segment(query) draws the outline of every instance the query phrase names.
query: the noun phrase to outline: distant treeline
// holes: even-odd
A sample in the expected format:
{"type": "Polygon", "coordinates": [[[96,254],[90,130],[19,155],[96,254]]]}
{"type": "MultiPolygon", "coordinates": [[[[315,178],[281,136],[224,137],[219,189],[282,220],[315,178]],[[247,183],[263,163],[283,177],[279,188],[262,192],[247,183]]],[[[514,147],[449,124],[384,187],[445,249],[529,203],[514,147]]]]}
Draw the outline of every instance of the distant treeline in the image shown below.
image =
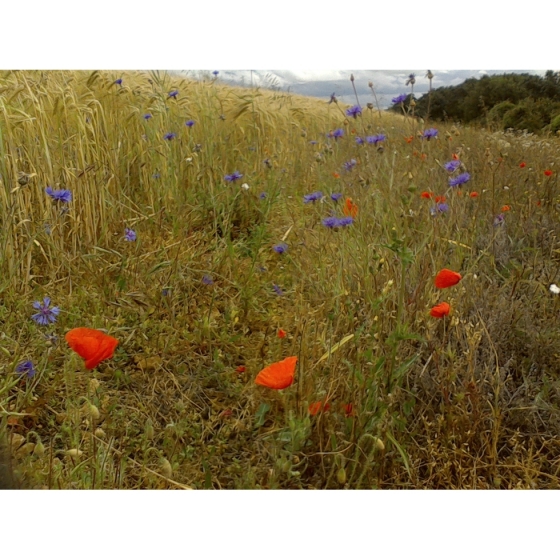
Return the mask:
{"type": "MultiPolygon", "coordinates": [[[[425,119],[429,115],[430,120],[447,120],[492,125],[505,129],[527,130],[532,133],[545,132],[556,133],[560,128],[560,73],[548,70],[543,77],[535,75],[510,73],[469,79],[459,85],[436,88],[431,91],[431,100],[428,93],[416,100],[414,111],[416,115],[425,119]]],[[[396,105],[389,110],[402,111],[401,105],[396,105]]],[[[410,94],[403,105],[409,110],[410,94]]]]}

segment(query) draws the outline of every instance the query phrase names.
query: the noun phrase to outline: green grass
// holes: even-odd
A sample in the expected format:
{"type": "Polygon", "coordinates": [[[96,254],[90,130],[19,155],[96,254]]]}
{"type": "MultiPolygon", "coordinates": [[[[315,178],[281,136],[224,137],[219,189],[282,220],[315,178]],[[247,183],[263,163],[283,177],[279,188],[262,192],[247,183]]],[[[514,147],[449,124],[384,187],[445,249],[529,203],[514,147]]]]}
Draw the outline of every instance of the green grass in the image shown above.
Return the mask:
{"type": "Polygon", "coordinates": [[[339,105],[281,93],[230,88],[215,81],[193,82],[161,73],[124,73],[121,88],[109,72],[0,72],[0,430],[10,442],[20,478],[36,488],[558,488],[560,338],[557,318],[560,304],[548,285],[559,282],[558,140],[428,123],[366,109],[360,118],[348,120],[339,105]],[[79,326],[103,329],[120,341],[114,357],[90,372],[64,342],[64,333],[79,326]],[[295,384],[279,393],[256,385],[253,379],[264,366],[292,355],[299,357],[295,384]],[[62,309],[55,324],[40,327],[31,320],[33,302],[47,296],[62,309]],[[462,189],[448,189],[444,165],[456,152],[472,178],[462,189]],[[347,196],[359,207],[354,224],[334,231],[321,224],[331,211],[340,216],[347,196]],[[73,200],[65,213],[44,194],[46,185],[72,190],[73,200]],[[442,267],[461,272],[462,282],[443,291],[435,289],[434,277],[442,267]],[[432,218],[423,190],[446,196],[449,210],[432,218]],[[383,149],[355,143],[355,136],[386,134],[383,149]],[[30,381],[15,374],[17,364],[31,359],[38,373],[30,381]],[[428,310],[442,300],[452,305],[450,317],[432,318],[428,310]],[[309,404],[327,400],[331,408],[312,417],[309,404]],[[419,135],[429,125],[439,128],[438,138],[427,141],[419,135]],[[303,195],[320,190],[326,199],[304,205],[303,195]],[[244,177],[231,185],[223,178],[237,169],[244,177]],[[137,242],[124,241],[125,227],[136,230],[137,242]],[[289,248],[282,256],[271,249],[283,239],[289,248]],[[343,127],[344,138],[328,139],[327,132],[343,127]],[[342,166],[353,157],[358,165],[348,173],[342,166]],[[504,224],[492,225],[505,204],[504,224]],[[337,204],[329,198],[336,191],[344,194],[337,204]],[[177,99],[167,98],[173,87],[180,91],[177,99]],[[169,142],[162,137],[170,131],[178,136],[169,142]]]}

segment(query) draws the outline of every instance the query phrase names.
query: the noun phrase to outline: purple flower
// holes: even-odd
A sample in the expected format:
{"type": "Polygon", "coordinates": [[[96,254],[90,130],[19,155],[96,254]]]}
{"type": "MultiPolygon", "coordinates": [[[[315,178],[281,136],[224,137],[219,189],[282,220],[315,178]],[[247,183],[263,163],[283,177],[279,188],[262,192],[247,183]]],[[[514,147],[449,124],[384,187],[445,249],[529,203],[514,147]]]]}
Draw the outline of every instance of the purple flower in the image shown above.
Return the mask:
{"type": "Polygon", "coordinates": [[[193,120],[189,120],[185,123],[187,127],[191,128],[195,123],[195,121],[193,120]]]}
{"type": "Polygon", "coordinates": [[[336,202],[342,198],[342,193],[334,193],[330,195],[331,199],[336,202]]]}
{"type": "Polygon", "coordinates": [[[493,223],[494,227],[500,226],[503,225],[503,224],[505,220],[503,212],[495,217],[493,223]]]}
{"type": "Polygon", "coordinates": [[[129,242],[133,242],[136,241],[137,237],[137,235],[135,231],[131,229],[127,228],[125,228],[125,240],[129,242]]]}
{"type": "Polygon", "coordinates": [[[307,203],[314,202],[321,199],[323,195],[322,191],[318,191],[310,194],[304,195],[304,203],[307,203]]]}
{"type": "Polygon", "coordinates": [[[149,113],[147,113],[143,115],[143,118],[146,120],[148,120],[152,118],[152,115],[149,113]]]}
{"type": "Polygon", "coordinates": [[[344,130],[340,128],[338,128],[331,133],[333,138],[340,138],[344,136],[344,130]]]}
{"type": "Polygon", "coordinates": [[[166,140],[170,141],[174,139],[176,137],[176,133],[169,132],[165,134],[163,138],[166,140]]]}
{"type": "Polygon", "coordinates": [[[461,164],[462,163],[458,160],[452,160],[444,164],[444,168],[449,172],[453,172],[459,168],[461,164]]]}
{"type": "Polygon", "coordinates": [[[338,220],[338,226],[341,227],[345,227],[352,224],[354,221],[354,219],[350,216],[346,216],[339,219],[338,220]]]}
{"type": "Polygon", "coordinates": [[[22,374],[20,375],[27,374],[27,379],[31,379],[36,375],[36,371],[31,360],[27,360],[22,362],[16,367],[16,372],[22,374]]]}
{"type": "Polygon", "coordinates": [[[464,172],[457,176],[449,179],[448,183],[450,187],[455,187],[464,184],[470,180],[470,175],[468,172],[464,172]]]}
{"type": "Polygon", "coordinates": [[[260,192],[259,199],[263,200],[267,197],[267,193],[266,192],[262,192],[261,194],[260,192]]]}
{"type": "Polygon", "coordinates": [[[243,177],[243,175],[237,171],[234,171],[233,173],[229,175],[225,175],[224,179],[228,182],[234,182],[239,179],[243,177]]]}
{"type": "Polygon", "coordinates": [[[215,76],[218,76],[219,73],[220,72],[216,70],[211,73],[215,76]]]}
{"type": "Polygon", "coordinates": [[[124,81],[120,78],[116,80],[115,79],[114,84],[118,85],[122,85],[122,81],[124,81]]]}
{"type": "Polygon", "coordinates": [[[38,313],[33,314],[31,318],[39,325],[47,325],[52,322],[52,323],[56,322],[56,318],[59,314],[61,310],[57,307],[50,308],[51,301],[50,297],[44,297],[43,304],[37,301],[33,303],[33,308],[38,310],[38,313]]]}
{"type": "Polygon", "coordinates": [[[346,171],[350,171],[357,165],[357,161],[355,159],[351,159],[350,161],[344,163],[344,165],[343,165],[346,170],[346,171]]]}
{"type": "Polygon", "coordinates": [[[375,135],[366,137],[366,141],[370,144],[378,145],[376,144],[378,143],[386,140],[386,135],[380,134],[379,135],[375,135]]]}
{"type": "Polygon", "coordinates": [[[214,283],[212,277],[209,275],[205,274],[202,279],[202,283],[206,285],[211,285],[214,283]]]}
{"type": "Polygon", "coordinates": [[[356,142],[358,145],[362,145],[364,142],[363,138],[357,136],[356,138],[356,142]]]}
{"type": "Polygon", "coordinates": [[[403,102],[407,99],[407,95],[408,94],[404,93],[392,99],[392,103],[394,104],[398,104],[405,103],[403,102]]]}
{"type": "Polygon", "coordinates": [[[447,212],[449,209],[449,208],[448,204],[444,203],[440,203],[438,204],[437,205],[437,211],[441,213],[447,212]]]}
{"type": "Polygon", "coordinates": [[[162,292],[162,296],[166,297],[170,295],[171,291],[171,288],[163,288],[161,294],[162,292]]]}
{"type": "Polygon", "coordinates": [[[174,90],[168,93],[168,97],[176,98],[179,92],[178,90],[174,90]]]}
{"type": "Polygon", "coordinates": [[[312,145],[317,145],[318,143],[318,141],[314,140],[312,140],[308,142],[312,145]]]}
{"type": "Polygon", "coordinates": [[[72,201],[72,194],[70,190],[65,189],[55,190],[51,187],[47,186],[45,190],[46,194],[50,197],[56,202],[68,203],[72,201]]]}
{"type": "Polygon", "coordinates": [[[360,106],[359,105],[355,105],[350,108],[346,110],[346,114],[348,117],[352,117],[355,119],[360,115],[362,114],[362,110],[360,106]]]}
{"type": "Polygon", "coordinates": [[[279,297],[283,295],[283,291],[281,289],[277,284],[273,284],[273,289],[279,297]]]}
{"type": "Polygon", "coordinates": [[[438,130],[434,128],[429,128],[423,132],[423,137],[429,140],[430,139],[437,136],[438,134],[438,130]]]}
{"type": "Polygon", "coordinates": [[[334,216],[330,216],[322,220],[323,225],[327,227],[332,229],[338,227],[339,223],[339,219],[334,216]]]}
{"type": "Polygon", "coordinates": [[[285,243],[283,242],[273,246],[273,249],[276,253],[281,254],[285,253],[288,249],[288,245],[285,243]]]}

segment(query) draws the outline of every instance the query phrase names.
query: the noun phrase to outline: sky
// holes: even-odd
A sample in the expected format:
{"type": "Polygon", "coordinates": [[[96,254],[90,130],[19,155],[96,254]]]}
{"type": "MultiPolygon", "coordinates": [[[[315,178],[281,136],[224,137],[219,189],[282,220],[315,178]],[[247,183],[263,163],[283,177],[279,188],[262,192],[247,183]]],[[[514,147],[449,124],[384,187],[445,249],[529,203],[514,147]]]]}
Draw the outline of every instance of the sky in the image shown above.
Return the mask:
{"type": "MultiPolygon", "coordinates": [[[[427,69],[379,70],[259,70],[218,70],[218,79],[226,83],[249,85],[292,92],[298,94],[328,99],[333,92],[341,103],[355,104],[356,99],[350,79],[352,74],[360,103],[364,105],[369,102],[375,103],[375,99],[368,85],[370,81],[373,83],[375,94],[382,110],[389,107],[393,98],[400,94],[410,92],[410,86],[405,86],[410,74],[415,74],[414,92],[417,99],[429,90],[429,81],[426,76],[427,69]]],[[[441,70],[430,68],[433,75],[432,88],[457,85],[469,78],[479,78],[484,75],[501,74],[511,71],[543,74],[544,70],[475,70],[441,70]]],[[[188,72],[192,76],[208,75],[216,68],[205,72],[188,72]]]]}

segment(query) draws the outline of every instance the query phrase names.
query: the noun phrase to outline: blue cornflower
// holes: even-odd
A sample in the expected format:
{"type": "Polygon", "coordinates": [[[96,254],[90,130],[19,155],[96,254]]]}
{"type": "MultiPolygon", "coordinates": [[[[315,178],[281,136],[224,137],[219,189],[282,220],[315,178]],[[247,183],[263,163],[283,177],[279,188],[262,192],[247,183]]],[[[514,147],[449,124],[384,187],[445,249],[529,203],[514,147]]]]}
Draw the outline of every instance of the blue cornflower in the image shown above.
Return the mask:
{"type": "Polygon", "coordinates": [[[304,203],[307,203],[314,202],[321,199],[323,195],[324,194],[320,191],[316,191],[316,192],[310,194],[304,195],[304,203]]]}
{"type": "Polygon", "coordinates": [[[273,284],[273,289],[279,297],[283,295],[283,291],[281,289],[277,284],[273,284]]]}
{"type": "Polygon", "coordinates": [[[161,294],[162,292],[162,296],[166,297],[170,295],[171,291],[171,288],[163,288],[161,294]]]}
{"type": "Polygon", "coordinates": [[[50,197],[56,202],[68,203],[72,201],[72,194],[70,190],[64,189],[54,190],[51,186],[47,186],[45,190],[46,194],[50,197]]]}
{"type": "Polygon", "coordinates": [[[212,277],[209,275],[205,274],[202,279],[202,283],[206,285],[211,285],[214,283],[212,277]]]}
{"type": "Polygon", "coordinates": [[[437,205],[437,211],[441,213],[447,212],[449,209],[449,208],[448,204],[444,203],[440,203],[438,204],[437,205]]]}
{"type": "Polygon", "coordinates": [[[334,216],[330,216],[322,220],[323,225],[324,225],[329,228],[334,228],[338,227],[339,223],[339,219],[334,216]]]}
{"type": "Polygon", "coordinates": [[[340,128],[339,128],[333,131],[332,135],[335,138],[339,138],[344,136],[344,130],[340,128]]]}
{"type": "Polygon", "coordinates": [[[20,363],[16,368],[16,372],[22,374],[20,375],[27,374],[27,379],[32,379],[36,375],[36,371],[31,360],[27,360],[20,363]]]}
{"type": "Polygon", "coordinates": [[[33,314],[31,318],[39,325],[47,325],[52,322],[52,323],[56,322],[56,318],[59,314],[61,310],[57,307],[50,308],[51,301],[50,297],[44,297],[42,305],[39,301],[33,302],[33,308],[38,310],[38,313],[33,314]]]}
{"type": "Polygon", "coordinates": [[[120,78],[116,80],[115,79],[114,84],[118,85],[122,85],[122,81],[124,81],[120,78]]]}
{"type": "Polygon", "coordinates": [[[449,172],[453,172],[458,169],[461,165],[461,162],[458,160],[452,160],[444,164],[444,168],[449,172]]]}
{"type": "Polygon", "coordinates": [[[318,143],[318,141],[314,140],[312,140],[308,142],[312,145],[317,145],[318,143]]]}
{"type": "Polygon", "coordinates": [[[362,110],[360,106],[359,105],[355,105],[350,108],[346,110],[346,115],[350,117],[357,118],[357,116],[361,115],[362,114],[362,110]]]}
{"type": "Polygon", "coordinates": [[[174,90],[168,93],[168,97],[176,98],[179,92],[178,90],[174,90]]]}
{"type": "Polygon", "coordinates": [[[136,241],[137,237],[137,235],[135,231],[131,229],[127,228],[125,228],[125,240],[129,242],[133,242],[136,241]]]}
{"type": "Polygon", "coordinates": [[[350,171],[357,165],[357,161],[355,159],[351,159],[350,161],[344,163],[344,165],[343,165],[346,170],[346,171],[350,171]]]}
{"type": "Polygon", "coordinates": [[[338,226],[343,227],[345,227],[352,224],[354,221],[354,219],[350,216],[346,216],[339,219],[338,220],[338,226]]]}
{"type": "Polygon", "coordinates": [[[379,135],[375,135],[366,137],[366,141],[370,144],[378,145],[376,144],[378,143],[386,140],[386,135],[380,134],[379,135]]]}
{"type": "Polygon", "coordinates": [[[467,172],[465,172],[453,178],[450,178],[448,182],[449,186],[452,187],[458,186],[464,184],[470,180],[470,174],[467,172]]]}
{"type": "Polygon", "coordinates": [[[395,104],[399,104],[404,103],[404,102],[407,98],[408,94],[404,93],[392,99],[392,103],[395,104]]]}
{"type": "Polygon", "coordinates": [[[429,139],[437,136],[438,134],[438,130],[434,128],[429,128],[423,132],[423,137],[429,140],[429,139]]]}
{"type": "Polygon", "coordinates": [[[188,127],[191,128],[195,123],[195,121],[193,120],[189,120],[184,124],[188,127]]]}
{"type": "Polygon", "coordinates": [[[500,226],[504,223],[505,219],[503,212],[494,218],[494,222],[493,223],[494,227],[499,226],[500,226]]]}
{"type": "Polygon", "coordinates": [[[157,172],[152,175],[152,178],[156,179],[156,180],[161,178],[161,174],[157,172]]]}
{"type": "Polygon", "coordinates": [[[342,198],[342,193],[332,193],[330,196],[332,200],[336,202],[342,198]]]}
{"type": "Polygon", "coordinates": [[[176,133],[169,132],[165,134],[163,138],[166,140],[170,141],[174,139],[176,137],[176,133]]]}
{"type": "Polygon", "coordinates": [[[363,138],[359,137],[356,137],[356,142],[358,145],[362,145],[364,142],[363,138]]]}
{"type": "Polygon", "coordinates": [[[224,179],[229,182],[234,182],[239,179],[243,177],[243,175],[237,171],[234,171],[233,173],[229,175],[225,175],[224,179]]]}
{"type": "Polygon", "coordinates": [[[267,197],[267,193],[266,192],[262,192],[261,194],[260,192],[259,199],[263,200],[267,197]]]}
{"type": "Polygon", "coordinates": [[[330,99],[328,103],[329,104],[334,102],[337,103],[337,99],[336,98],[335,93],[332,93],[330,97],[330,99]]]}
{"type": "Polygon", "coordinates": [[[288,249],[288,245],[285,243],[283,242],[273,246],[273,249],[276,253],[281,254],[285,253],[288,249]]]}
{"type": "Polygon", "coordinates": [[[147,113],[143,115],[143,118],[146,120],[148,120],[152,118],[152,115],[149,113],[147,113]]]}
{"type": "Polygon", "coordinates": [[[219,73],[220,72],[216,70],[211,73],[215,76],[218,76],[219,73]]]}

